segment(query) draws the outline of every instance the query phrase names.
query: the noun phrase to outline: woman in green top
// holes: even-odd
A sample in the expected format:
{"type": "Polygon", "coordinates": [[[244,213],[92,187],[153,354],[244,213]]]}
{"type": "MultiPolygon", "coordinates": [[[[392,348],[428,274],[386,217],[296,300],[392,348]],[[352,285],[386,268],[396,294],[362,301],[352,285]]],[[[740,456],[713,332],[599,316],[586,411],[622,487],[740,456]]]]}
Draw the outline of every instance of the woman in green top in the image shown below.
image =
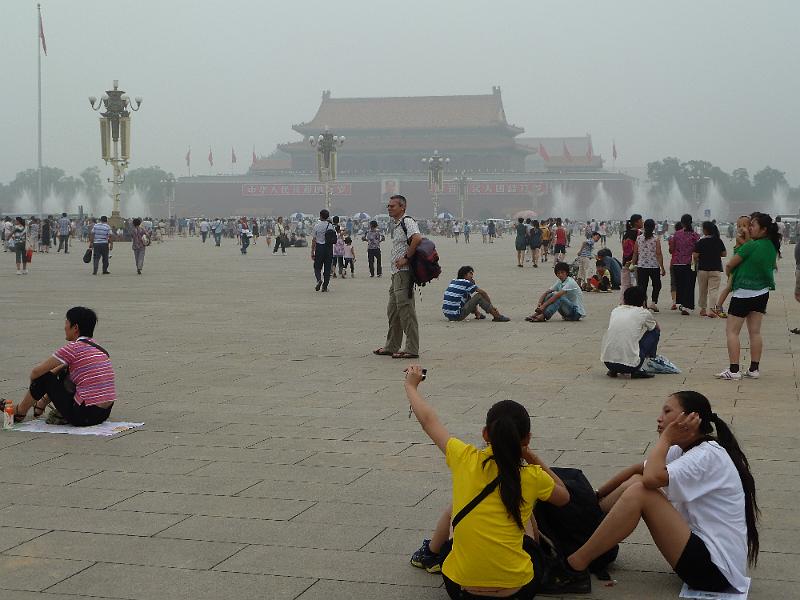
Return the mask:
{"type": "Polygon", "coordinates": [[[527,235],[527,229],[523,217],[519,217],[516,227],[516,232],[515,247],[517,251],[518,263],[518,267],[522,268],[525,252],[528,246],[527,235]]]}
{"type": "Polygon", "coordinates": [[[727,380],[741,380],[743,375],[750,378],[759,378],[759,364],[763,348],[763,341],[761,333],[761,323],[766,310],[770,290],[775,290],[774,273],[781,236],[770,215],[761,213],[754,213],[751,218],[749,228],[751,239],[740,246],[726,266],[726,274],[732,275],[732,296],[729,306],[726,327],[727,344],[730,367],[715,376],[727,380]],[[742,326],[746,321],[751,347],[751,361],[749,369],[742,375],[739,366],[740,344],[739,336],[742,326]]]}

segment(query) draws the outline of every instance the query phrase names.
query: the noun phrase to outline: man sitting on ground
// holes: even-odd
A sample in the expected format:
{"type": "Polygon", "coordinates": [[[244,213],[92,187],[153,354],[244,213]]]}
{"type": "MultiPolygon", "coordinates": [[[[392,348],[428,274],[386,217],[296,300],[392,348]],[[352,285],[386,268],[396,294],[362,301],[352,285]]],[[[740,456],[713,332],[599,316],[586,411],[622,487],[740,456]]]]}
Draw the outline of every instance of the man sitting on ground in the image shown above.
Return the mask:
{"type": "Polygon", "coordinates": [[[451,281],[444,294],[442,309],[444,316],[451,321],[463,321],[471,314],[475,314],[475,319],[486,319],[485,315],[480,312],[479,307],[494,317],[493,322],[509,322],[509,318],[503,315],[493,306],[487,293],[476,285],[474,279],[474,269],[470,266],[463,266],[458,270],[457,278],[451,281]]]}
{"type": "Polygon", "coordinates": [[[554,272],[558,280],[555,284],[541,295],[534,313],[524,320],[531,322],[542,322],[550,319],[558,311],[565,321],[577,321],[587,315],[582,300],[582,294],[579,284],[569,275],[570,267],[567,263],[559,262],[554,266],[554,272]]]}
{"type": "Polygon", "coordinates": [[[611,312],[609,324],[601,344],[601,359],[608,369],[608,377],[616,377],[619,373],[630,374],[632,379],[653,377],[653,375],[641,370],[646,358],[655,357],[660,336],[660,329],[651,311],[646,308],[646,293],[642,287],[634,286],[626,289],[623,295],[623,304],[614,308],[611,312]]]}
{"type": "Polygon", "coordinates": [[[115,398],[115,380],[113,368],[107,352],[92,339],[98,316],[92,309],[78,306],[67,310],[64,327],[66,339],[69,343],[57,350],[48,359],[32,369],[29,389],[24,398],[15,408],[14,422],[22,422],[33,405],[34,417],[40,417],[51,402],[64,421],[74,426],[80,427],[96,425],[103,422],[109,417],[115,398]]]}

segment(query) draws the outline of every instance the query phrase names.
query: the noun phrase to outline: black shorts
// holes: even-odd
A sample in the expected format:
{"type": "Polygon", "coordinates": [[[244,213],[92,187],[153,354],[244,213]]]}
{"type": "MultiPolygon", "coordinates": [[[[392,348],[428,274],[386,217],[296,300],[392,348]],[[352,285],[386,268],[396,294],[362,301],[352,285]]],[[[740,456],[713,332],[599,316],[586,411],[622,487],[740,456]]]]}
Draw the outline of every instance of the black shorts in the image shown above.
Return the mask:
{"type": "Polygon", "coordinates": [[[560,254],[558,253],[565,254],[566,252],[566,246],[563,244],[555,244],[554,246],[553,253],[556,254],[560,254]]]}
{"type": "Polygon", "coordinates": [[[720,592],[730,587],[730,583],[711,560],[709,552],[704,542],[692,532],[690,537],[674,569],[675,573],[687,584],[693,589],[712,592],[720,592]]]}
{"type": "Polygon", "coordinates": [[[734,316],[741,318],[746,318],[752,312],[766,313],[766,310],[769,298],[769,292],[755,297],[747,298],[732,297],[729,304],[728,314],[734,316]]]}

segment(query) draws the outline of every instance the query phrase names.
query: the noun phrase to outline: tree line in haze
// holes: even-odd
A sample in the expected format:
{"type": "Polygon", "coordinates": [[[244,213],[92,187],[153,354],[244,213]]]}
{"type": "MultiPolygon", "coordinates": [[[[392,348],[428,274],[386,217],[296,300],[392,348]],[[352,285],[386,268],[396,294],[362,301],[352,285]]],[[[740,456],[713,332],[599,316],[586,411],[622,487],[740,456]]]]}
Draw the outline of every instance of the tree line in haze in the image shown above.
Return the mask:
{"type": "MultiPolygon", "coordinates": [[[[108,194],[103,175],[98,167],[90,167],[85,169],[76,177],[67,174],[61,168],[44,166],[42,170],[42,190],[45,197],[52,193],[60,197],[67,206],[77,196],[86,199],[90,205],[83,208],[87,212],[101,198],[108,194]]],[[[173,175],[156,166],[133,169],[127,172],[122,186],[123,190],[130,191],[136,188],[151,205],[165,201],[166,187],[160,182],[173,175]]],[[[18,173],[14,179],[7,184],[0,183],[0,212],[11,212],[17,199],[27,193],[32,198],[36,197],[38,186],[38,169],[29,169],[18,173]]]]}
{"type": "Polygon", "coordinates": [[[707,182],[713,182],[725,200],[732,202],[752,202],[756,204],[771,200],[776,190],[785,189],[789,200],[800,201],[800,186],[791,189],[785,177],[785,172],[766,166],[751,177],[747,169],[743,168],[734,169],[730,174],[709,162],[702,160],[693,160],[682,162],[676,157],[667,157],[659,161],[650,162],[647,166],[648,178],[653,187],[652,192],[656,194],[667,194],[673,185],[677,185],[684,198],[695,198],[698,194],[702,196],[707,182]]]}

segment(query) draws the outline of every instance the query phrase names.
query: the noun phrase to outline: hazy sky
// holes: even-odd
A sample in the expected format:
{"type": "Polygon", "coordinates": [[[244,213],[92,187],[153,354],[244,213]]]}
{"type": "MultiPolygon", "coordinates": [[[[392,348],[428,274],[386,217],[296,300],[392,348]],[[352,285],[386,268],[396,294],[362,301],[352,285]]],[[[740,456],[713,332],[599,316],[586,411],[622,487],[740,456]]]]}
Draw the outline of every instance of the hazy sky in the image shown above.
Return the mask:
{"type": "MultiPolygon", "coordinates": [[[[768,164],[785,171],[792,185],[800,185],[798,43],[800,3],[792,0],[725,0],[487,1],[356,0],[324,1],[230,0],[215,3],[192,0],[139,0],[125,3],[91,0],[43,0],[42,9],[49,56],[42,58],[44,87],[44,163],[75,174],[88,165],[100,164],[97,117],[85,98],[102,95],[116,77],[130,96],[144,96],[142,110],[133,116],[133,167],[156,165],[185,176],[184,156],[191,145],[193,173],[208,174],[207,153],[213,146],[216,172],[229,172],[232,145],[240,157],[235,172],[246,172],[253,148],[266,155],[279,143],[300,138],[289,127],[314,116],[323,89],[331,89],[334,97],[469,94],[491,92],[492,85],[501,85],[507,118],[532,136],[593,135],[594,149],[610,161],[612,139],[616,139],[619,166],[639,166],[668,155],[707,159],[729,171],[742,165],[753,172],[768,164]]],[[[17,172],[36,165],[36,2],[2,0],[3,88],[0,122],[0,181],[9,182],[17,172]]]]}

